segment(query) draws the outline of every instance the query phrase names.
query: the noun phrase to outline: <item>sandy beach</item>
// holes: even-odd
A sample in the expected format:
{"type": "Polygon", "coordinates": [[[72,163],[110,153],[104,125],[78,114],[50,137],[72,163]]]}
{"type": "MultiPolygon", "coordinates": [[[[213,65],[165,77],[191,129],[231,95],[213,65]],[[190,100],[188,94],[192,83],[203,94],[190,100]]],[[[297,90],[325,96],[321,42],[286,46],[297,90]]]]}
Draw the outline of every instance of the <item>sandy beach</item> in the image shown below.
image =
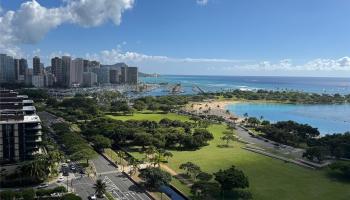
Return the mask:
{"type": "Polygon", "coordinates": [[[243,119],[233,113],[229,112],[227,112],[226,106],[230,104],[239,103],[239,101],[232,101],[225,100],[221,101],[217,100],[219,101],[196,102],[192,102],[188,104],[185,108],[186,111],[198,114],[214,115],[221,116],[227,119],[235,119],[238,121],[242,121],[243,119]]]}

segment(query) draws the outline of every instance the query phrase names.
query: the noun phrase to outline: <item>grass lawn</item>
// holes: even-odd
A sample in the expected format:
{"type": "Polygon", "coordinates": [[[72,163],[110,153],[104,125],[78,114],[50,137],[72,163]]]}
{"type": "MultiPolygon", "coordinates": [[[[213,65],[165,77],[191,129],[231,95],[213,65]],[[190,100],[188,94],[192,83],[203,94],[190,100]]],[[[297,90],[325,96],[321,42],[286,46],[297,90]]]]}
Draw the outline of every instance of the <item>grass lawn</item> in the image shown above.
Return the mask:
{"type": "Polygon", "coordinates": [[[159,121],[164,118],[168,118],[172,120],[178,120],[185,121],[189,119],[185,116],[178,115],[173,113],[162,114],[149,112],[145,112],[143,113],[135,113],[134,115],[130,115],[122,116],[124,115],[119,116],[107,115],[107,117],[118,120],[132,120],[130,119],[137,120],[148,120],[159,121]]]}
{"type": "MultiPolygon", "coordinates": [[[[204,147],[196,151],[172,151],[174,157],[169,160],[168,166],[178,172],[183,172],[178,168],[181,163],[190,161],[199,165],[203,171],[212,173],[221,169],[225,169],[233,165],[243,170],[249,178],[250,184],[250,190],[253,194],[254,199],[271,200],[275,199],[306,200],[316,199],[333,200],[345,200],[350,199],[350,182],[346,183],[334,180],[327,175],[327,170],[313,170],[307,169],[291,164],[286,163],[241,149],[242,144],[236,142],[232,143],[233,148],[220,148],[216,146],[224,143],[220,138],[222,133],[225,129],[225,125],[212,125],[208,128],[214,135],[215,139],[211,141],[209,146],[204,147]]],[[[174,114],[144,114],[140,113],[133,116],[110,116],[114,119],[124,120],[131,119],[145,119],[158,121],[166,117],[171,119],[188,120],[187,117],[174,114]]],[[[172,184],[187,194],[189,194],[189,190],[177,180],[173,180],[172,184]]],[[[138,153],[132,153],[139,157],[138,153]]]]}

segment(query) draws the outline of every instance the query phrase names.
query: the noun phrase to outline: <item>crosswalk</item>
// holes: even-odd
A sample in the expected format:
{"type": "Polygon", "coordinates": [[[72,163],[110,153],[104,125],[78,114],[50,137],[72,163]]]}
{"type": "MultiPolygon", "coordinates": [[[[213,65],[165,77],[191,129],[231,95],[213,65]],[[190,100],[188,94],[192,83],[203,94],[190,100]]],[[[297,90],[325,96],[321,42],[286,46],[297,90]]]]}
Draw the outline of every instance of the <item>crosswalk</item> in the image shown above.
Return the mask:
{"type": "Polygon", "coordinates": [[[124,192],[120,190],[116,184],[106,176],[105,176],[103,180],[103,181],[106,185],[106,191],[110,193],[114,197],[119,200],[142,200],[145,198],[142,198],[136,193],[132,191],[124,191],[124,192]]]}

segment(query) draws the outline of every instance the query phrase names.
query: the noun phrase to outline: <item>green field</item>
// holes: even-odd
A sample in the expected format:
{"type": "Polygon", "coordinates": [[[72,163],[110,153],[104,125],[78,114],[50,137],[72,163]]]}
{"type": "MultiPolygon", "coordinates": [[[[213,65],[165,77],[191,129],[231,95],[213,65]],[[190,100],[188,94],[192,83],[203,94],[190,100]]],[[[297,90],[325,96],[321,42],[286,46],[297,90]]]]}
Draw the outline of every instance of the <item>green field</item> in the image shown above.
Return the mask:
{"type": "MultiPolygon", "coordinates": [[[[250,190],[253,194],[254,199],[271,200],[275,199],[306,200],[321,199],[328,200],[346,200],[350,199],[350,183],[346,183],[331,179],[327,174],[327,170],[313,170],[307,169],[291,164],[286,163],[241,149],[242,144],[235,142],[232,148],[220,148],[216,146],[224,143],[220,139],[222,133],[225,129],[225,125],[210,125],[209,130],[214,134],[215,139],[210,142],[210,145],[196,151],[172,151],[174,157],[169,160],[169,166],[177,172],[182,172],[178,168],[180,164],[185,162],[190,161],[199,165],[203,171],[210,172],[215,172],[220,169],[224,169],[234,165],[243,170],[248,175],[250,182],[250,190]]],[[[108,116],[114,119],[124,120],[133,119],[143,119],[159,121],[161,119],[166,117],[171,119],[188,120],[185,116],[181,116],[174,114],[136,114],[133,116],[108,116]]],[[[189,195],[189,190],[177,180],[176,180],[171,183],[189,195]]]]}
{"type": "Polygon", "coordinates": [[[178,115],[173,113],[163,114],[148,112],[144,112],[146,113],[136,113],[133,115],[125,115],[117,116],[107,115],[107,117],[118,120],[132,120],[130,119],[137,120],[148,120],[159,121],[164,118],[168,118],[172,120],[180,120],[184,121],[189,119],[185,116],[178,115]]]}

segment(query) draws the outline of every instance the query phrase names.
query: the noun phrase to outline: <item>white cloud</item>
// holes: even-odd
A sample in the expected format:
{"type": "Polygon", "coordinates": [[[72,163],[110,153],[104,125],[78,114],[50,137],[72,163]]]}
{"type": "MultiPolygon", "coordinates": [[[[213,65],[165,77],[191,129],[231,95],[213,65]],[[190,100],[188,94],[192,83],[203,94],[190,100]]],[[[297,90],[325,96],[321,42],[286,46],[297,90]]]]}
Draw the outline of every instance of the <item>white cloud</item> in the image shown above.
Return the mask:
{"type": "Polygon", "coordinates": [[[276,62],[266,61],[260,61],[233,59],[211,58],[178,58],[159,55],[148,55],[136,52],[128,51],[124,52],[119,48],[115,49],[105,50],[98,53],[90,54],[86,54],[86,57],[90,59],[98,60],[102,63],[107,64],[113,64],[119,62],[124,62],[130,64],[135,64],[141,66],[147,63],[160,64],[165,68],[168,66],[178,66],[182,65],[195,66],[206,66],[208,70],[215,71],[233,71],[237,70],[256,71],[312,71],[350,71],[350,57],[344,57],[337,59],[315,59],[302,64],[294,64],[291,59],[283,59],[276,62]]]}
{"type": "Polygon", "coordinates": [[[130,62],[134,63],[151,62],[159,62],[166,63],[164,62],[181,63],[233,63],[237,63],[248,62],[245,60],[226,59],[210,58],[177,58],[165,56],[153,55],[148,55],[140,53],[128,51],[124,52],[119,48],[119,44],[117,49],[106,50],[99,52],[101,53],[90,54],[86,54],[85,56],[90,59],[98,60],[103,63],[108,64],[113,64],[119,62],[126,62],[126,63],[130,62]]]}
{"type": "Polygon", "coordinates": [[[209,0],[196,0],[196,3],[200,5],[204,5],[202,6],[207,5],[209,0]]]}
{"type": "Polygon", "coordinates": [[[98,26],[108,21],[112,21],[116,25],[120,25],[122,13],[126,10],[131,9],[135,1],[133,0],[65,0],[65,5],[53,8],[47,8],[40,5],[36,0],[33,0],[22,3],[19,9],[15,11],[11,10],[3,13],[0,12],[0,50],[12,55],[19,53],[19,49],[17,45],[22,44],[34,44],[38,42],[51,30],[65,23],[70,23],[77,24],[84,27],[93,27],[98,26]]]}

